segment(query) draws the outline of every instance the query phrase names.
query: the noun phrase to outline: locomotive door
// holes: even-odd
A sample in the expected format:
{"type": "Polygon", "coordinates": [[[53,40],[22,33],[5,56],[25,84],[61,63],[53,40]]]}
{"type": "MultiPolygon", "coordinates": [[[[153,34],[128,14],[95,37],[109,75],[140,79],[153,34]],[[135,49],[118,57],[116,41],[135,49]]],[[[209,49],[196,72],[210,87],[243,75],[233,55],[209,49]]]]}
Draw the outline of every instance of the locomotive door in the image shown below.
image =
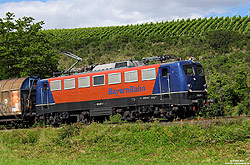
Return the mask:
{"type": "Polygon", "coordinates": [[[49,93],[48,84],[46,81],[43,85],[43,88],[41,88],[42,92],[41,90],[42,96],[42,109],[44,110],[45,109],[49,109],[49,93]]]}
{"type": "Polygon", "coordinates": [[[162,67],[161,69],[160,67],[161,76],[160,93],[170,93],[170,68],[168,67],[162,67]]]}

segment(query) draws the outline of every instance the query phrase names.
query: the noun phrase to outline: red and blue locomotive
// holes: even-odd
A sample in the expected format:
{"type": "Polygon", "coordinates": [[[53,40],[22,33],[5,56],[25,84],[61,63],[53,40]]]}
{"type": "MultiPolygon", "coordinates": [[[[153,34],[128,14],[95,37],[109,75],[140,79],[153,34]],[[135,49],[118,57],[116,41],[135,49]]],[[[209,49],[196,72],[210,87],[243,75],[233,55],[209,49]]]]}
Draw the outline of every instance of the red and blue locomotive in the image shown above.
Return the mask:
{"type": "MultiPolygon", "coordinates": [[[[117,113],[121,114],[124,120],[132,121],[140,119],[145,121],[155,118],[163,118],[171,120],[175,118],[186,118],[194,115],[203,107],[207,100],[207,92],[204,71],[201,64],[192,60],[187,61],[179,61],[149,65],[144,65],[144,63],[136,61],[129,61],[100,65],[89,71],[66,76],[55,77],[47,79],[40,79],[37,77],[30,77],[5,80],[0,81],[0,122],[11,122],[16,121],[21,122],[32,123],[35,119],[44,121],[49,124],[57,125],[62,123],[77,122],[83,122],[87,123],[93,120],[102,120],[109,116],[117,113]]],[[[145,59],[150,62],[154,57],[145,59]]]]}
{"type": "Polygon", "coordinates": [[[35,110],[37,119],[45,121],[50,124],[58,124],[68,122],[88,122],[94,119],[101,119],[118,113],[121,114],[124,120],[132,121],[137,119],[144,120],[149,120],[153,118],[165,118],[171,120],[178,117],[183,118],[189,117],[193,115],[203,106],[207,99],[206,85],[204,71],[201,64],[192,60],[187,61],[178,61],[167,63],[148,65],[144,65],[139,62],[128,61],[124,62],[101,65],[95,67],[92,72],[87,72],[71,75],[39,80],[36,85],[36,106],[35,110]]]}

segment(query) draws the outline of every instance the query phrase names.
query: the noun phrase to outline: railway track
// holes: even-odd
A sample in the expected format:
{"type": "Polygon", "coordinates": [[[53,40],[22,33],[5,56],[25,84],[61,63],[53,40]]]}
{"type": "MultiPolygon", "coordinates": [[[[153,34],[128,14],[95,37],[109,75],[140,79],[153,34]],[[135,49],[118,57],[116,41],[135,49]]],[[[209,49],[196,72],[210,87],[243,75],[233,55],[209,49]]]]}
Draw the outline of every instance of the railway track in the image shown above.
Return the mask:
{"type": "Polygon", "coordinates": [[[250,115],[247,115],[243,116],[220,116],[216,117],[202,118],[183,119],[179,120],[175,120],[171,122],[160,122],[164,125],[170,125],[187,124],[200,124],[209,123],[213,123],[221,121],[228,121],[238,119],[250,119],[250,115]]]}
{"type": "MultiPolygon", "coordinates": [[[[159,120],[159,124],[162,125],[174,125],[189,124],[193,124],[197,125],[204,124],[212,124],[217,122],[226,121],[232,121],[238,119],[250,119],[250,115],[247,115],[243,116],[221,116],[217,117],[201,118],[195,118],[183,119],[171,121],[171,122],[163,120],[159,120]]],[[[29,129],[32,127],[15,127],[7,126],[4,128],[5,127],[0,128],[0,130],[5,130],[10,131],[16,129],[29,129]]],[[[101,123],[106,125],[115,124],[125,124],[123,123],[115,122],[112,122],[108,123],[101,123]]],[[[60,128],[60,126],[58,127],[54,127],[56,128],[60,128]]],[[[136,123],[135,121],[134,123],[136,123]]]]}

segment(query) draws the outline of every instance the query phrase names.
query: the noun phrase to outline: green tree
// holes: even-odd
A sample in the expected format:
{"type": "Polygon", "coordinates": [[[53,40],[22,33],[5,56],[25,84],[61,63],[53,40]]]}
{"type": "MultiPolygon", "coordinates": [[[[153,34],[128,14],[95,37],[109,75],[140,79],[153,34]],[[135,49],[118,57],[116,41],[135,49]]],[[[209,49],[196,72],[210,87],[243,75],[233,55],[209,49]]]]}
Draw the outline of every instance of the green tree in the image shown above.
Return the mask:
{"type": "Polygon", "coordinates": [[[15,16],[14,13],[7,12],[5,18],[0,18],[0,79],[5,79],[15,77],[20,77],[32,75],[36,75],[40,77],[47,77],[52,75],[53,71],[56,71],[58,62],[55,50],[52,49],[49,38],[49,34],[41,33],[43,21],[34,23],[34,18],[30,17],[26,17],[20,18],[15,20],[15,16]]]}
{"type": "Polygon", "coordinates": [[[206,37],[206,39],[208,43],[216,52],[221,53],[226,53],[230,52],[231,45],[234,43],[238,42],[243,39],[244,39],[243,35],[237,32],[223,29],[219,29],[215,30],[212,30],[207,32],[206,37]]]}

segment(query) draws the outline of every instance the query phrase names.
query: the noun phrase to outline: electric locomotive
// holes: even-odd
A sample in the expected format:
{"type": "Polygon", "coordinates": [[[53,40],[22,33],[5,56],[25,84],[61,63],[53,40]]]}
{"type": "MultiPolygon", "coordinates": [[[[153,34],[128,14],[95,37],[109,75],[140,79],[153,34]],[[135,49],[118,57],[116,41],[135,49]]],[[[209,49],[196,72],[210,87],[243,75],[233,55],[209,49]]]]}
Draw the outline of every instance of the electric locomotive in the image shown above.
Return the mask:
{"type": "Polygon", "coordinates": [[[58,124],[72,122],[83,122],[87,123],[94,119],[101,119],[119,113],[124,120],[133,121],[139,119],[145,121],[155,118],[163,118],[171,120],[175,118],[184,118],[192,116],[202,108],[207,99],[207,88],[205,80],[204,71],[201,64],[193,60],[187,61],[179,61],[149,65],[145,65],[137,61],[128,61],[101,65],[97,66],[91,71],[65,76],[55,77],[46,79],[42,79],[37,82],[36,89],[36,116],[38,120],[42,120],[49,124],[57,125],[58,124]]]}

